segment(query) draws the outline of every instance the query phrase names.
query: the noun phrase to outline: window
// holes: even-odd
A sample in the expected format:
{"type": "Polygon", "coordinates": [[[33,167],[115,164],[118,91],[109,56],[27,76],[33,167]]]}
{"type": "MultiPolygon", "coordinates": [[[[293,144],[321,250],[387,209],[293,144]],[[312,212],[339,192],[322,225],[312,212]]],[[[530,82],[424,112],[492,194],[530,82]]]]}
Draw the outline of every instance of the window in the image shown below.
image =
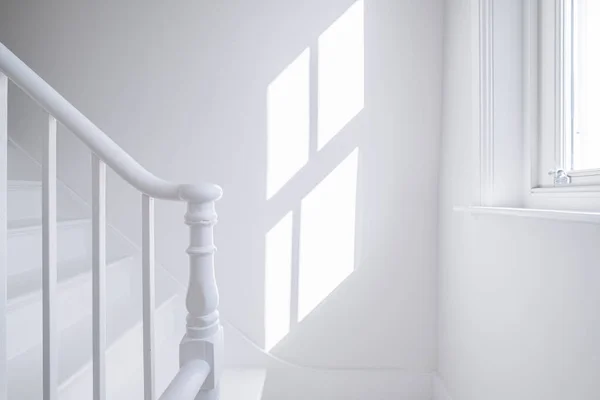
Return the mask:
{"type": "Polygon", "coordinates": [[[539,127],[538,181],[541,186],[565,186],[600,185],[600,0],[544,0],[539,2],[539,105],[540,118],[539,127]]]}

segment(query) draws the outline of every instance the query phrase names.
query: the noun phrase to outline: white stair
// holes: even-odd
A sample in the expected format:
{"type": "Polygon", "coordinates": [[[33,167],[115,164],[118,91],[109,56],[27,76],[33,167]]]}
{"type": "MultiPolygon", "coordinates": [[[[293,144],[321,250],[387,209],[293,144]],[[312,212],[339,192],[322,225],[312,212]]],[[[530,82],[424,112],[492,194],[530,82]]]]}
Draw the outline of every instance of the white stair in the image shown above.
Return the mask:
{"type": "MultiPolygon", "coordinates": [[[[41,221],[41,184],[30,181],[9,181],[9,223],[8,256],[9,261],[7,322],[9,399],[38,400],[42,398],[41,378],[42,374],[41,221]]],[[[64,400],[92,399],[92,373],[91,356],[92,348],[91,303],[91,224],[89,218],[82,218],[81,205],[73,206],[73,198],[68,195],[68,200],[58,204],[58,269],[57,328],[59,332],[59,399],[64,400]]],[[[108,236],[107,293],[107,399],[143,399],[143,389],[141,273],[138,253],[121,239],[108,236]]],[[[185,329],[185,306],[181,289],[161,268],[156,268],[156,283],[155,339],[157,344],[156,363],[156,390],[161,394],[178,370],[178,346],[185,329]]],[[[222,400],[261,400],[265,374],[265,370],[234,369],[226,371],[222,379],[222,400]]]]}
{"type": "MultiPolygon", "coordinates": [[[[9,298],[7,320],[8,360],[39,344],[42,340],[42,294],[38,284],[35,290],[16,297],[9,298]]],[[[62,330],[71,326],[81,319],[90,315],[92,302],[91,293],[91,272],[87,271],[74,276],[70,276],[66,279],[59,279],[57,305],[58,314],[57,329],[62,330]]],[[[131,287],[130,275],[134,265],[132,256],[109,264],[107,271],[107,302],[109,306],[130,295],[131,287]]],[[[37,284],[40,278],[31,280],[37,284]]],[[[27,282],[23,281],[21,286],[26,286],[27,282]]],[[[85,264],[81,262],[77,264],[85,264]]]]}
{"type": "MultiPolygon", "coordinates": [[[[23,220],[41,220],[42,216],[42,187],[41,182],[34,181],[12,180],[7,182],[7,201],[11,219],[16,221],[23,220]]],[[[64,185],[57,186],[57,193],[58,215],[59,219],[76,219],[86,217],[88,213],[86,212],[85,207],[64,185]]],[[[14,150],[9,147],[9,152],[14,150]]]]}
{"type": "MultiPolygon", "coordinates": [[[[34,271],[41,271],[42,259],[42,234],[41,221],[36,219],[12,220],[9,216],[8,229],[8,280],[17,275],[34,271]]],[[[58,235],[58,242],[57,261],[59,265],[64,265],[75,260],[85,260],[90,251],[91,245],[91,222],[87,218],[77,220],[59,221],[57,225],[58,235]]]]}

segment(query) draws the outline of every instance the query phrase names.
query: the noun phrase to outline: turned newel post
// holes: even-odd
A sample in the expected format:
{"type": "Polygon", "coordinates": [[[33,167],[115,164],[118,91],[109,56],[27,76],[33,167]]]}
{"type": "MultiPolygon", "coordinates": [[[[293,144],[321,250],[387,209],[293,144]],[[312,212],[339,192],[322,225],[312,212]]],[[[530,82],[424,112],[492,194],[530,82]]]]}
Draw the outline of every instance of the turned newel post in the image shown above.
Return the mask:
{"type": "Polygon", "coordinates": [[[202,400],[215,400],[219,398],[219,379],[222,371],[223,353],[223,329],[220,323],[218,310],[219,298],[218,290],[215,278],[214,255],[216,250],[213,238],[213,228],[217,221],[214,201],[207,202],[189,202],[185,216],[185,222],[190,228],[190,244],[187,250],[190,262],[189,284],[186,299],[187,316],[186,333],[180,345],[180,367],[192,360],[204,360],[210,365],[211,371],[197,399],[202,400]]]}

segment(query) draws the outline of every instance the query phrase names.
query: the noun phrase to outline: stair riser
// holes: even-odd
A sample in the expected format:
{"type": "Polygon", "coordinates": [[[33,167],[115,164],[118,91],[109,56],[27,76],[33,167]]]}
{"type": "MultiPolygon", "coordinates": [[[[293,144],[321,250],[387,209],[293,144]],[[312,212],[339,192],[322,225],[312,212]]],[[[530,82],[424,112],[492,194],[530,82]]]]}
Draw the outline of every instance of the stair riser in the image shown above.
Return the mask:
{"type": "Polygon", "coordinates": [[[31,219],[41,219],[42,215],[41,211],[42,203],[40,187],[11,187],[9,186],[7,194],[8,208],[8,217],[10,220],[31,219]]]}
{"type": "MultiPolygon", "coordinates": [[[[113,345],[109,349],[106,354],[107,387],[106,391],[108,399],[119,398],[119,390],[130,382],[132,373],[143,365],[142,336],[142,325],[140,323],[126,333],[113,345]]],[[[155,341],[157,345],[164,342],[177,331],[178,324],[184,323],[177,318],[182,301],[176,297],[170,300],[157,309],[155,315],[155,341]]],[[[60,386],[60,400],[80,400],[88,397],[91,389],[93,380],[92,373],[92,364],[88,365],[69,381],[60,386]]]]}
{"type": "MultiPolygon", "coordinates": [[[[9,304],[9,312],[7,316],[7,328],[8,356],[9,360],[42,342],[42,304],[41,293],[37,293],[30,298],[23,299],[23,304],[9,304]]],[[[59,285],[56,309],[57,315],[57,327],[59,331],[75,323],[82,318],[91,314],[92,302],[91,274],[88,273],[63,284],[59,285]]],[[[114,304],[119,299],[129,295],[131,291],[131,280],[133,264],[132,259],[126,259],[110,265],[107,270],[107,296],[106,300],[108,305],[114,304]]]]}
{"type": "MultiPolygon", "coordinates": [[[[42,219],[42,189],[41,184],[29,182],[9,181],[7,193],[8,211],[8,217],[10,221],[14,221],[26,219],[42,219]]],[[[86,217],[89,213],[86,209],[84,203],[80,200],[71,192],[63,186],[59,185],[57,189],[57,216],[61,219],[73,219],[86,217]]]]}
{"type": "MultiPolygon", "coordinates": [[[[13,275],[20,274],[32,270],[39,270],[41,274],[42,258],[42,231],[41,227],[9,231],[8,244],[8,274],[13,275]]],[[[58,224],[57,233],[58,240],[57,249],[57,260],[59,264],[78,259],[84,259],[91,254],[91,225],[88,220],[83,222],[63,223],[58,224]]]]}

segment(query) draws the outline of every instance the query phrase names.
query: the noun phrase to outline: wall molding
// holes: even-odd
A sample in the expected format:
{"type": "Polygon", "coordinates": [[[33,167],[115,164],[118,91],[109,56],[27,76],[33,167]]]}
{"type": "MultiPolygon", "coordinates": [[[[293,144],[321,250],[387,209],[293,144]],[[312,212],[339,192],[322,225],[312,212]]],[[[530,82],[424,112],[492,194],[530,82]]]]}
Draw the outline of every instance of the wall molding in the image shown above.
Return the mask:
{"type": "Polygon", "coordinates": [[[493,204],[494,186],[494,148],[495,144],[494,133],[494,28],[493,20],[494,16],[493,0],[476,0],[474,9],[476,10],[474,24],[477,28],[476,37],[476,44],[477,54],[474,67],[478,73],[473,75],[477,78],[476,85],[477,89],[476,94],[477,126],[479,134],[479,159],[480,205],[488,206],[493,204]]]}

